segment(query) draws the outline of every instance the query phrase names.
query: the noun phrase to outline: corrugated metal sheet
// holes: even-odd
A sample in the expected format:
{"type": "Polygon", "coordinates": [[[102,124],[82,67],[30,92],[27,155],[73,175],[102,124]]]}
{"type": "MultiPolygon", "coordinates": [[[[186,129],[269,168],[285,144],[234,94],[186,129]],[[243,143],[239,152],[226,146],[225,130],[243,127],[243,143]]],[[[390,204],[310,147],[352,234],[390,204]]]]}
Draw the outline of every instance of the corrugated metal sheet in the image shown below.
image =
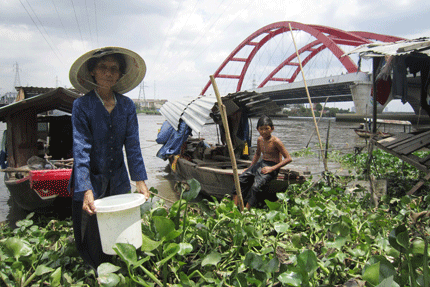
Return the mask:
{"type": "Polygon", "coordinates": [[[268,96],[258,93],[254,91],[253,92],[243,91],[245,92],[240,92],[229,94],[225,97],[230,99],[234,101],[239,107],[247,113],[249,117],[255,117],[260,116],[264,114],[269,115],[274,114],[282,109],[268,96]]]}
{"type": "Polygon", "coordinates": [[[178,129],[180,118],[196,133],[200,133],[203,126],[207,123],[213,122],[210,116],[211,111],[216,101],[216,97],[203,96],[199,96],[195,98],[185,98],[180,100],[174,101],[169,101],[161,107],[160,112],[173,127],[177,130],[178,129]]]}
{"type": "Polygon", "coordinates": [[[354,54],[358,54],[364,58],[376,57],[381,56],[395,56],[407,54],[412,53],[421,53],[430,56],[430,38],[421,38],[410,40],[405,40],[396,42],[386,43],[374,43],[366,44],[359,46],[351,51],[344,55],[354,54]]]}
{"type": "Polygon", "coordinates": [[[174,101],[169,101],[164,104],[160,109],[160,112],[172,126],[173,127],[177,130],[179,125],[179,121],[183,113],[190,101],[190,99],[189,98],[185,98],[180,100],[174,101]]]}
{"type": "MultiPolygon", "coordinates": [[[[199,96],[195,98],[186,98],[176,101],[170,101],[166,103],[161,107],[160,112],[173,127],[177,130],[181,118],[195,133],[200,133],[204,125],[210,123],[214,123],[210,115],[214,106],[217,106],[217,100],[215,96],[199,96]]],[[[269,97],[255,92],[249,92],[245,91],[243,92],[233,93],[221,98],[223,102],[226,106],[228,111],[234,112],[239,108],[248,114],[249,117],[259,116],[263,114],[272,114],[280,110],[280,107],[275,104],[269,97]]]]}
{"type": "Polygon", "coordinates": [[[181,118],[185,121],[190,128],[197,133],[200,133],[204,125],[208,123],[214,123],[210,116],[211,110],[217,100],[216,97],[203,96],[198,98],[191,102],[185,110],[181,118]]]}

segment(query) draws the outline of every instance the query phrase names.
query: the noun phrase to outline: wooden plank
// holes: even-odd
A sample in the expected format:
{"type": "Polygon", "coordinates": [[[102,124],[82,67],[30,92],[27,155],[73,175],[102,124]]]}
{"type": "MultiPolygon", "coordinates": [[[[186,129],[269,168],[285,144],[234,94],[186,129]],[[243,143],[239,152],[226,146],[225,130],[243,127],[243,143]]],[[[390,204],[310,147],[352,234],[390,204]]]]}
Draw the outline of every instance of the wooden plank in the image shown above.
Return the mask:
{"type": "Polygon", "coordinates": [[[395,144],[386,147],[393,149],[398,146],[401,145],[417,140],[423,137],[425,137],[430,134],[430,131],[426,131],[426,132],[415,135],[395,144]]]}
{"type": "Polygon", "coordinates": [[[413,155],[406,156],[393,151],[392,149],[389,149],[381,145],[377,142],[376,141],[375,145],[385,151],[401,159],[415,167],[421,171],[428,173],[428,168],[415,159],[413,155]]]}
{"type": "Polygon", "coordinates": [[[415,185],[407,194],[408,195],[410,195],[417,191],[424,183],[430,179],[430,171],[426,176],[415,185]]]}
{"type": "Polygon", "coordinates": [[[389,148],[390,147],[403,141],[414,136],[415,135],[402,133],[394,136],[390,137],[380,140],[376,141],[380,144],[385,146],[389,148]]]}
{"type": "Polygon", "coordinates": [[[426,134],[425,136],[422,136],[411,141],[406,142],[392,149],[396,152],[407,155],[426,146],[430,144],[430,134],[426,134]]]}
{"type": "Polygon", "coordinates": [[[426,157],[419,160],[419,162],[425,164],[425,161],[426,163],[429,159],[430,161],[430,155],[426,156],[426,157]]]}

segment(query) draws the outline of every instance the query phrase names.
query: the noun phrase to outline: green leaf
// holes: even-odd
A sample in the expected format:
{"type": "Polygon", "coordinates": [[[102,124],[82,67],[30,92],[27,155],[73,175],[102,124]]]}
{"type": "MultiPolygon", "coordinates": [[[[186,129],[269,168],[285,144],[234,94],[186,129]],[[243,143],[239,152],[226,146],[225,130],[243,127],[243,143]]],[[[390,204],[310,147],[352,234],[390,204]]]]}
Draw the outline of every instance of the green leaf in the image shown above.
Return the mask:
{"type": "Polygon", "coordinates": [[[59,267],[50,275],[51,281],[51,286],[60,286],[61,282],[62,273],[61,271],[61,267],[59,267]]]}
{"type": "Polygon", "coordinates": [[[180,249],[178,253],[179,254],[183,256],[184,255],[188,254],[193,250],[193,246],[189,243],[180,243],[179,245],[180,249]]]}
{"type": "Polygon", "coordinates": [[[158,207],[160,208],[156,208],[151,211],[151,215],[154,216],[156,216],[167,217],[168,213],[166,209],[162,207],[158,207]]]}
{"type": "Polygon", "coordinates": [[[274,202],[267,200],[265,200],[266,205],[268,206],[269,210],[272,210],[279,211],[282,205],[282,203],[280,202],[274,202]]]}
{"type": "Polygon", "coordinates": [[[402,253],[406,253],[407,251],[402,245],[406,242],[404,242],[406,235],[407,234],[402,234],[398,239],[399,234],[406,232],[408,231],[404,225],[400,225],[392,230],[389,235],[389,242],[391,246],[397,250],[402,253]],[[401,241],[401,245],[400,243],[401,241]]]}
{"type": "Polygon", "coordinates": [[[385,279],[396,275],[396,271],[392,263],[387,260],[384,256],[380,255],[376,255],[369,259],[364,268],[363,279],[370,282],[374,285],[377,285],[385,279]]]}
{"type": "Polygon", "coordinates": [[[377,262],[377,263],[370,265],[366,268],[364,270],[363,276],[363,280],[364,280],[375,286],[379,284],[380,268],[380,262],[377,262]]]}
{"type": "Polygon", "coordinates": [[[402,246],[405,250],[405,251],[409,253],[410,248],[409,247],[409,236],[407,231],[403,231],[405,232],[399,232],[401,233],[397,234],[396,239],[400,246],[402,246]]]}
{"type": "Polygon", "coordinates": [[[155,216],[154,218],[153,216],[153,220],[156,232],[157,232],[158,238],[162,239],[166,237],[170,232],[175,231],[175,225],[173,221],[168,218],[158,216],[155,216]]]}
{"type": "Polygon", "coordinates": [[[201,189],[201,185],[200,184],[197,180],[193,179],[189,179],[191,180],[187,180],[187,182],[190,188],[188,191],[184,192],[183,192],[182,196],[185,200],[190,201],[196,198],[198,195],[201,189]]]}
{"type": "Polygon", "coordinates": [[[425,245],[425,243],[423,239],[421,238],[416,238],[412,243],[411,249],[411,253],[415,255],[417,254],[424,255],[425,245]]]}
{"type": "Polygon", "coordinates": [[[118,255],[127,265],[128,267],[133,265],[136,264],[137,260],[136,248],[132,245],[127,243],[116,243],[113,247],[113,249],[118,255]]]}
{"type": "Polygon", "coordinates": [[[256,254],[252,252],[248,252],[245,257],[244,263],[246,267],[247,266],[253,269],[261,271],[263,270],[264,264],[262,257],[262,256],[256,254]]]}
{"type": "Polygon", "coordinates": [[[38,265],[35,271],[36,276],[40,276],[47,273],[51,272],[55,269],[46,266],[44,265],[38,265]]]}
{"type": "Polygon", "coordinates": [[[278,278],[280,282],[287,285],[296,286],[302,286],[303,277],[302,276],[300,273],[293,272],[289,271],[291,272],[285,272],[279,275],[278,278]]]}
{"type": "Polygon", "coordinates": [[[28,256],[33,253],[32,249],[28,243],[20,239],[16,238],[12,237],[14,238],[8,238],[5,242],[5,254],[16,259],[17,260],[22,256],[28,256]]]}
{"type": "Polygon", "coordinates": [[[121,280],[119,276],[117,274],[113,273],[109,273],[107,274],[101,275],[98,277],[98,281],[100,284],[100,286],[107,287],[111,287],[118,286],[121,280]]]}
{"type": "Polygon", "coordinates": [[[180,207],[186,204],[187,202],[186,200],[182,199],[177,201],[170,207],[169,212],[169,218],[174,218],[176,217],[178,212],[180,211],[180,207]]]}
{"type": "Polygon", "coordinates": [[[181,280],[181,285],[186,286],[190,285],[191,287],[193,284],[193,283],[184,272],[181,271],[179,274],[180,282],[181,280]]]}
{"type": "Polygon", "coordinates": [[[157,262],[157,265],[160,266],[164,265],[164,264],[178,253],[180,249],[179,245],[175,243],[171,243],[167,245],[167,246],[164,250],[163,254],[163,258],[161,261],[157,262]]]}
{"type": "Polygon", "coordinates": [[[105,262],[105,263],[100,264],[97,269],[97,273],[100,275],[106,275],[111,273],[115,273],[117,271],[121,269],[121,267],[115,265],[109,262],[105,262]]]}
{"type": "Polygon", "coordinates": [[[279,264],[279,260],[276,256],[274,259],[273,257],[265,267],[266,268],[266,272],[271,273],[276,272],[278,269],[279,264]]]}
{"type": "Polygon", "coordinates": [[[341,249],[346,243],[349,239],[349,237],[347,237],[337,236],[334,242],[326,242],[326,246],[330,248],[334,248],[341,249]]]}
{"type": "Polygon", "coordinates": [[[162,241],[154,241],[150,239],[150,238],[143,234],[142,235],[142,244],[141,249],[142,251],[146,251],[148,252],[153,250],[159,247],[162,243],[162,241]]]}
{"type": "Polygon", "coordinates": [[[318,260],[315,254],[312,250],[305,250],[298,256],[297,261],[299,267],[304,270],[309,274],[312,274],[317,268],[318,267],[317,262],[318,260]]]}
{"type": "Polygon", "coordinates": [[[274,229],[279,233],[286,233],[288,231],[289,225],[285,223],[281,222],[276,222],[274,225],[274,229]]]}
{"type": "Polygon", "coordinates": [[[390,276],[389,278],[385,278],[381,283],[376,286],[377,287],[397,287],[401,286],[397,284],[394,280],[394,276],[390,276]]]}
{"type": "Polygon", "coordinates": [[[216,251],[212,251],[211,253],[204,258],[201,264],[203,266],[210,265],[214,265],[214,266],[218,264],[219,263],[221,259],[221,255],[217,252],[216,251]]]}

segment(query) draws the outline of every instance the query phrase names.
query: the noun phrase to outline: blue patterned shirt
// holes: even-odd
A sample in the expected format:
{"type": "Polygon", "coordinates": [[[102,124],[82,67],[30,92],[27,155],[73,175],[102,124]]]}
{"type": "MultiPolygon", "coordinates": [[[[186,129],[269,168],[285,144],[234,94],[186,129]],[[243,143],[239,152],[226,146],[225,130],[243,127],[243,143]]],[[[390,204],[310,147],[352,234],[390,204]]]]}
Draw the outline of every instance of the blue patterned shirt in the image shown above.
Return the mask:
{"type": "Polygon", "coordinates": [[[106,190],[110,184],[110,195],[127,193],[131,190],[130,181],[124,160],[123,147],[125,148],[130,176],[133,181],[148,180],[140,146],[138,124],[135,106],[131,99],[115,92],[117,103],[110,115],[93,90],[82,97],[75,100],[73,106],[72,118],[73,132],[73,148],[74,166],[69,186],[74,191],[73,200],[83,201],[84,191],[92,190],[95,199],[103,197],[106,190]]]}

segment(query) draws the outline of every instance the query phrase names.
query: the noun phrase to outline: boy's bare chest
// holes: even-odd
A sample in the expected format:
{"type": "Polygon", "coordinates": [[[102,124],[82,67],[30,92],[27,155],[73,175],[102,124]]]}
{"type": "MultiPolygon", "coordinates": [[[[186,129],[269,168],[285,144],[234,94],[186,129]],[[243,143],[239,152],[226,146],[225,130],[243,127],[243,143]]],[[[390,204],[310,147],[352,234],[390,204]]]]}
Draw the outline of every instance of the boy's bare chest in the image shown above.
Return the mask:
{"type": "Polygon", "coordinates": [[[263,159],[272,161],[279,158],[279,152],[273,140],[264,140],[263,138],[262,143],[262,145],[263,159]]]}

